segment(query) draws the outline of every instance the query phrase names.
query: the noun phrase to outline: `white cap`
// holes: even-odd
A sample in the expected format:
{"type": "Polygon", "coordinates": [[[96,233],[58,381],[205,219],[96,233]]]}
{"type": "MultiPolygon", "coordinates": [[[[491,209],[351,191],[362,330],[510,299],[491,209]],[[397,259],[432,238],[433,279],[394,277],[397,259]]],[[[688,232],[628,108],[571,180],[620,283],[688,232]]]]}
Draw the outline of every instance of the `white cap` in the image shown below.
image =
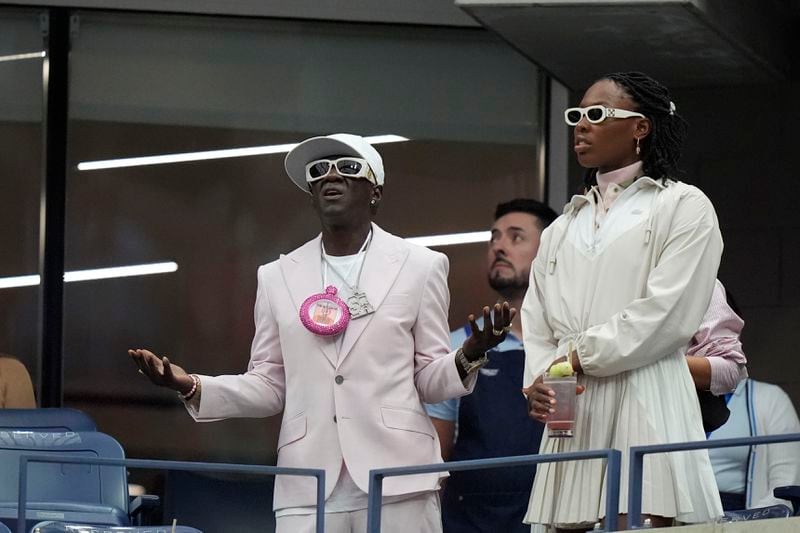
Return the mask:
{"type": "Polygon", "coordinates": [[[335,155],[352,156],[365,159],[374,173],[377,185],[384,185],[384,171],[382,159],[377,150],[361,136],[343,133],[331,134],[333,135],[312,137],[302,142],[289,152],[285,159],[285,170],[294,183],[304,191],[310,194],[310,189],[306,179],[306,165],[315,160],[335,155]]]}

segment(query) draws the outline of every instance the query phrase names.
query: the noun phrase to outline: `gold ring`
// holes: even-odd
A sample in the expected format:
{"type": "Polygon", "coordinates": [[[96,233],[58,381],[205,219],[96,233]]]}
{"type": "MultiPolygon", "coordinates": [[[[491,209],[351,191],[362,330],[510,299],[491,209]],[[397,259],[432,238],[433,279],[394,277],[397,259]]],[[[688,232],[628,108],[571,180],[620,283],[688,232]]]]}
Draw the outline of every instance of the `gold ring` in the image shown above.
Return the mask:
{"type": "Polygon", "coordinates": [[[498,330],[493,328],[492,331],[493,335],[497,336],[501,336],[504,332],[504,330],[498,330]]]}
{"type": "Polygon", "coordinates": [[[505,327],[504,326],[503,331],[507,333],[511,331],[513,326],[509,325],[505,327]]]}

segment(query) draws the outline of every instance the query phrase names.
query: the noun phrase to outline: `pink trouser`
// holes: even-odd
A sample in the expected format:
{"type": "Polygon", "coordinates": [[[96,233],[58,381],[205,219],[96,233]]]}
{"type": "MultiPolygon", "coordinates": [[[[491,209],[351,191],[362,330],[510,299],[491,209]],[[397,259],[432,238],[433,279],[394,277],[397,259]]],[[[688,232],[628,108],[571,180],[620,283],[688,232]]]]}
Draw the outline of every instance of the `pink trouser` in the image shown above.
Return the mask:
{"type": "MultiPolygon", "coordinates": [[[[381,513],[381,533],[442,533],[441,513],[438,492],[433,491],[402,501],[383,505],[381,513]]],[[[357,511],[333,513],[325,513],[325,533],[365,533],[367,529],[367,509],[357,511]]],[[[291,515],[276,518],[276,533],[315,533],[316,519],[315,515],[291,515]]]]}

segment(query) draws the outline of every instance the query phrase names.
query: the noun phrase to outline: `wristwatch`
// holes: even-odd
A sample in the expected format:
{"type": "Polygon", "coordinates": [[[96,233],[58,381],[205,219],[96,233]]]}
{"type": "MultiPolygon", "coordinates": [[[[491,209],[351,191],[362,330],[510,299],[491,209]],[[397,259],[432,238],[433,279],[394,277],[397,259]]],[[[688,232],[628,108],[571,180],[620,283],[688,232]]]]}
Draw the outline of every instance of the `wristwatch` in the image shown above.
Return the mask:
{"type": "Polygon", "coordinates": [[[489,361],[488,357],[485,352],[483,356],[473,361],[469,361],[464,353],[463,348],[459,348],[456,353],[456,359],[459,364],[464,371],[468,374],[484,366],[489,361]]]}

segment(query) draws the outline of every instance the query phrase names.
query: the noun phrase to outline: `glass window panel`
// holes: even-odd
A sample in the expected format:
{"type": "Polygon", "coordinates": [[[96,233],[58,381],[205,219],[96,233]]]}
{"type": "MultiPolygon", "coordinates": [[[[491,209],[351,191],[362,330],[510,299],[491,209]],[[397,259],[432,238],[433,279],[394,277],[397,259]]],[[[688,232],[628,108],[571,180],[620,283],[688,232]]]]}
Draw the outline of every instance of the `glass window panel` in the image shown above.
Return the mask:
{"type": "MultiPolygon", "coordinates": [[[[115,158],[289,143],[314,135],[343,131],[367,135],[398,134],[411,141],[379,145],[387,170],[385,198],[376,222],[399,236],[415,236],[487,229],[496,202],[538,192],[538,73],[532,65],[484,30],[445,28],[82,12],[71,55],[70,173],[68,187],[67,270],[175,260],[180,268],[172,274],[68,284],[65,295],[65,388],[70,404],[87,409],[126,445],[129,455],[193,457],[260,462],[274,454],[278,420],[193,424],[171,393],[146,386],[124,353],[128,347],[149,347],[198,373],[239,373],[246,367],[252,335],[257,268],[315,236],[319,227],[308,198],[284,175],[283,154],[80,172],[76,163],[115,158]]],[[[460,324],[468,311],[492,296],[473,280],[485,280],[483,245],[441,250],[451,254],[451,284],[467,290],[453,295],[453,324],[460,324]]]]}
{"type": "MultiPolygon", "coordinates": [[[[3,201],[0,214],[0,278],[38,274],[38,242],[39,202],[41,175],[42,57],[18,58],[22,54],[30,54],[42,51],[42,38],[38,12],[1,8],[0,13],[0,197],[3,201]]],[[[37,380],[38,318],[38,286],[0,289],[0,354],[9,354],[18,358],[27,366],[35,385],[37,380]]]]}

